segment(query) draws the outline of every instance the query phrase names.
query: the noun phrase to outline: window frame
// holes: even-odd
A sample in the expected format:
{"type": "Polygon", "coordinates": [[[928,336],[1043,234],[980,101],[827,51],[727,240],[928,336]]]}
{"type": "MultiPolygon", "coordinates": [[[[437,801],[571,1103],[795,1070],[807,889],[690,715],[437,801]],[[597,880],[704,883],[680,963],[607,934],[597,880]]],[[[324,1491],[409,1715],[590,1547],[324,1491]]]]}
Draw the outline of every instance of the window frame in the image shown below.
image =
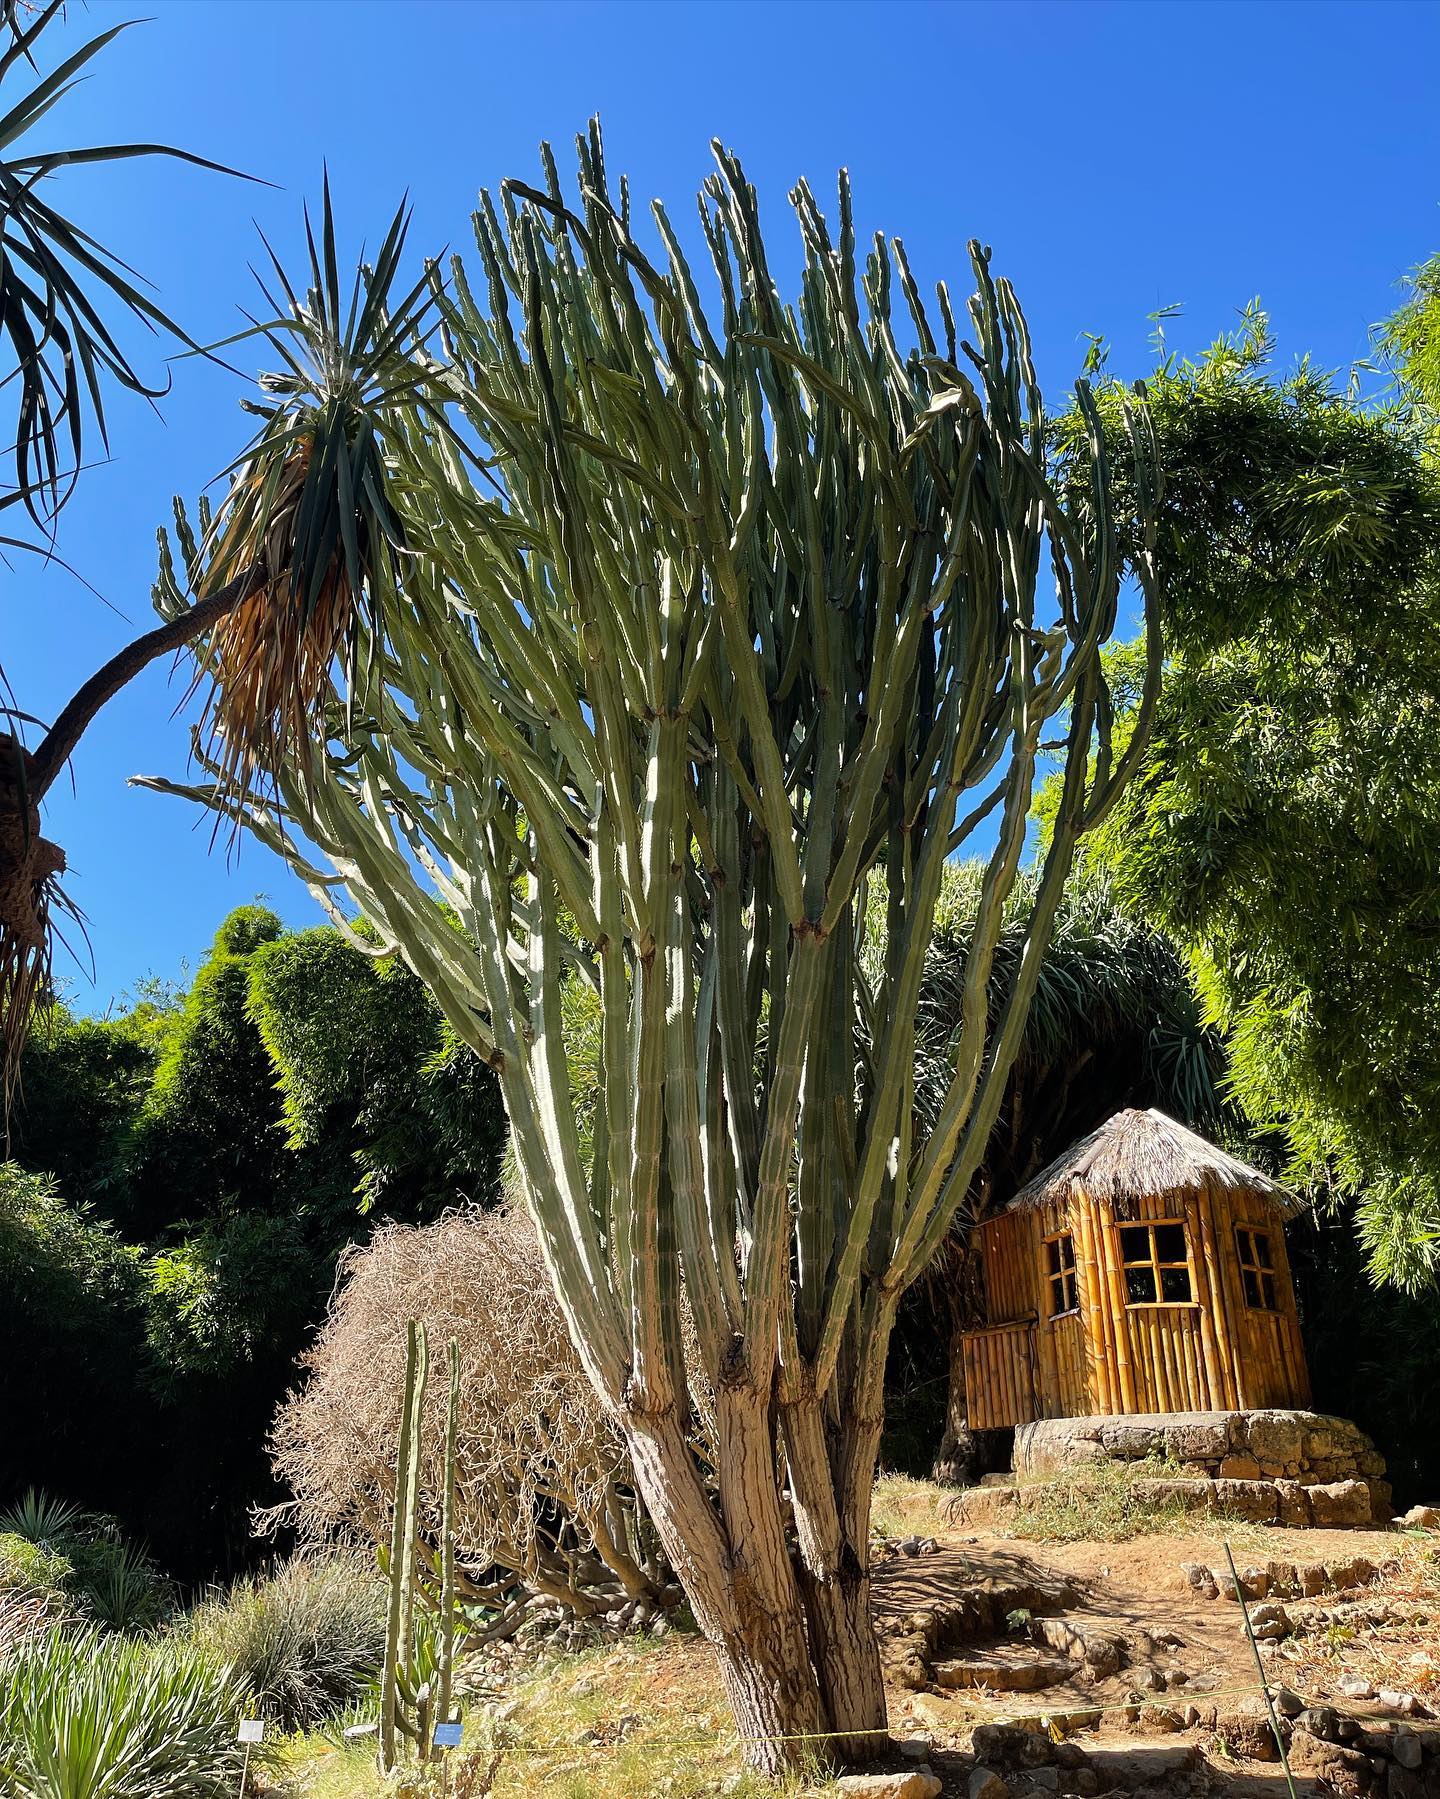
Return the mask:
{"type": "Polygon", "coordinates": [[[1125,1309],[1194,1309],[1198,1304],[1190,1234],[1184,1217],[1167,1217],[1156,1219],[1116,1220],[1114,1225],[1122,1285],[1125,1291],[1125,1309]],[[1176,1228],[1181,1231],[1185,1254],[1183,1260],[1160,1256],[1157,1233],[1164,1228],[1176,1228]],[[1124,1233],[1130,1230],[1147,1231],[1149,1258],[1132,1260],[1126,1256],[1124,1233]],[[1184,1269],[1188,1296],[1183,1299],[1169,1299],[1164,1296],[1163,1273],[1178,1269],[1184,1269]],[[1129,1275],[1132,1270],[1147,1270],[1156,1296],[1151,1299],[1134,1299],[1129,1292],[1129,1275]]]}
{"type": "Polygon", "coordinates": [[[1280,1314],[1278,1273],[1274,1253],[1274,1232],[1268,1224],[1237,1223],[1233,1227],[1237,1262],[1242,1298],[1247,1311],[1272,1316],[1280,1314]],[[1258,1239],[1265,1244],[1269,1262],[1261,1262],[1256,1244],[1258,1239]],[[1252,1278],[1259,1297],[1258,1302],[1251,1299],[1248,1277],[1252,1278]]]}
{"type": "Polygon", "coordinates": [[[1080,1311],[1078,1273],[1073,1229],[1066,1226],[1042,1237],[1041,1250],[1042,1280],[1044,1284],[1047,1323],[1077,1315],[1080,1311]],[[1057,1268],[1051,1269],[1049,1252],[1053,1245],[1057,1248],[1057,1268]],[[1069,1303],[1052,1310],[1058,1289],[1060,1299],[1069,1298],[1069,1303]],[[1069,1261],[1067,1265],[1065,1246],[1068,1246],[1069,1261]]]}

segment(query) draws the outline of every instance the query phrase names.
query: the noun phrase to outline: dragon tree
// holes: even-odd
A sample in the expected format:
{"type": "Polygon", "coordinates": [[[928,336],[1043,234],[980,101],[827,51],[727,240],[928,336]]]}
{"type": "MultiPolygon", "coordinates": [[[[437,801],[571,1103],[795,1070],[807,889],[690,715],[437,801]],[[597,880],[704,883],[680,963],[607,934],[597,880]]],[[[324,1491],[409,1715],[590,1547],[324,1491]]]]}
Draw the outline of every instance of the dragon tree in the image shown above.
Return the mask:
{"type": "Polygon", "coordinates": [[[1138,758],[1161,667],[1150,537],[1156,482],[1143,398],[1131,406],[1124,506],[1115,501],[1098,418],[1082,381],[1074,400],[1090,423],[1089,491],[1063,504],[1052,482],[1047,422],[1018,301],[973,243],[969,308],[923,301],[899,240],[858,247],[845,177],[833,227],[803,182],[791,194],[804,260],[797,298],[782,300],[743,169],[722,149],[699,202],[709,266],[694,269],[662,207],[642,233],[591,129],[569,200],[546,153],[542,186],[507,183],[475,215],[478,269],[430,267],[423,319],[364,271],[348,295],[338,277],[329,207],[298,294],[279,271],[266,333],[284,367],[262,381],[261,424],[214,515],[178,516],[183,568],[166,546],[156,603],[169,621],[221,594],[227,609],[193,644],[212,729],[196,738],[205,780],[148,784],[200,800],[277,849],[341,923],[355,909],[408,962],[502,1085],[520,1178],[577,1353],[626,1437],[646,1505],[720,1667],[750,1763],[775,1771],[817,1744],[859,1760],[884,1744],[885,1705],[869,1605],[868,1539],[888,1340],[901,1296],[942,1242],[991,1132],[1076,843],[1110,808],[1138,758]],[[946,861],[962,851],[985,859],[949,1075],[922,1139],[912,1106],[917,997],[946,861]],[[1004,909],[1021,865],[1037,771],[1062,769],[1052,832],[1030,894],[1025,938],[997,997],[991,979],[1004,909]],[[1149,622],[1148,680],[1134,731],[1118,742],[1099,651],[1132,595],[1149,622]],[[581,1131],[566,1046],[572,984],[590,987],[601,1018],[598,1074],[581,1131]],[[690,1396],[703,1388],[714,1419],[714,1462],[696,1460],[690,1396]]]}

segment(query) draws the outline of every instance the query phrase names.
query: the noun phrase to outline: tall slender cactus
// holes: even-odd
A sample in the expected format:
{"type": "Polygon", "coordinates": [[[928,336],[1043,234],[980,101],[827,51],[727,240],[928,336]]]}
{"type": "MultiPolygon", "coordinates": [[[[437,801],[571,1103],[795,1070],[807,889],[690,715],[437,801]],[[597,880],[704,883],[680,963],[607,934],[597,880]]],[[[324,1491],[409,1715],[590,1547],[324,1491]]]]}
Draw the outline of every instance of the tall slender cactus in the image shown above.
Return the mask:
{"type": "Polygon", "coordinates": [[[385,1651],[382,1669],[379,1757],[381,1772],[389,1772],[399,1761],[405,1738],[417,1738],[417,1726],[404,1711],[414,1663],[414,1609],[416,1593],[415,1557],[419,1533],[419,1501],[423,1415],[428,1377],[428,1342],[423,1324],[411,1319],[407,1331],[407,1358],[397,1457],[391,1538],[385,1569],[389,1587],[385,1651]]]}
{"type": "MultiPolygon", "coordinates": [[[[846,177],[833,230],[804,182],[791,193],[805,259],[797,300],[785,304],[772,279],[754,191],[724,149],[699,202],[714,315],[664,208],[654,207],[655,257],[644,248],[591,127],[572,208],[547,150],[542,187],[509,183],[476,214],[479,294],[458,259],[432,286],[439,331],[411,348],[415,378],[374,403],[389,500],[404,535],[378,616],[363,607],[308,755],[286,754],[262,802],[220,780],[177,790],[238,818],[286,856],[335,916],[342,891],[400,951],[502,1083],[521,1180],[579,1356],[624,1430],[655,1529],[717,1654],[751,1763],[774,1770],[823,1739],[860,1758],[883,1741],[884,1700],[869,1613],[868,1536],[886,1349],[900,1296],[942,1241],[992,1128],[1076,842],[1111,806],[1142,748],[1161,666],[1150,539],[1156,480],[1143,401],[1129,410],[1141,548],[1121,555],[1102,434],[1083,381],[1074,400],[1090,427],[1091,492],[1067,508],[1049,479],[1047,425],[1019,303],[973,243],[967,342],[945,286],[931,317],[898,240],[858,247],[846,177]],[[946,860],[965,849],[986,861],[950,1081],[925,1140],[911,1138],[916,1000],[946,860]],[[1064,771],[1021,953],[997,1008],[987,1000],[1002,915],[1020,867],[1037,768],[1050,755],[1064,771]],[[1149,673],[1133,736],[1117,744],[1101,658],[1127,577],[1135,581],[1150,632],[1149,673]],[[566,1057],[568,984],[588,984],[601,1011],[600,1073],[583,1137],[566,1057]],[[715,1480],[696,1463],[687,1436],[682,1291],[714,1404],[715,1480]]],[[[292,332],[323,332],[323,308],[297,305],[292,332]]],[[[179,587],[161,579],[161,611],[178,607],[179,587]]]]}
{"type": "Polygon", "coordinates": [[[449,1389],[446,1419],[438,1593],[438,1695],[436,1717],[441,1722],[451,1721],[456,1643],[456,1610],[455,1513],[461,1378],[459,1343],[451,1336],[448,1347],[449,1389]]]}

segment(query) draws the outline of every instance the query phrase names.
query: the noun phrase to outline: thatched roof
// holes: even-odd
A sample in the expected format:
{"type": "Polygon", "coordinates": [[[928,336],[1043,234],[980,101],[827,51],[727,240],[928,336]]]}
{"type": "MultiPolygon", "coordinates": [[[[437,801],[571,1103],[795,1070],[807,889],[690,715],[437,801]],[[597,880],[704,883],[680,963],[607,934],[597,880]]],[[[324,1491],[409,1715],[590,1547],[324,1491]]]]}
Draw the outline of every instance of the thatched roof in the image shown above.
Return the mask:
{"type": "Polygon", "coordinates": [[[1260,1193],[1287,1215],[1304,1209],[1294,1194],[1257,1169],[1238,1160],[1161,1111],[1125,1109],[1073,1145],[1018,1192],[1005,1209],[1025,1209],[1068,1199],[1074,1181],[1094,1200],[1120,1206],[1143,1195],[1165,1195],[1211,1189],[1260,1193]]]}

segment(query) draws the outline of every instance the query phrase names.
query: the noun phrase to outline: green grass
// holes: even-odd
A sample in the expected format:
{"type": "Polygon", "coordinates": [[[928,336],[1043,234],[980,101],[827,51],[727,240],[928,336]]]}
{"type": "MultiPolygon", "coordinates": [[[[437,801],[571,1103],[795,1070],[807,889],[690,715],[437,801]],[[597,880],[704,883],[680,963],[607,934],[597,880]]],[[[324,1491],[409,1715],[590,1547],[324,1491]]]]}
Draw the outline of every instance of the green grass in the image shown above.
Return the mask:
{"type": "MultiPolygon", "coordinates": [[[[515,1710],[503,1723],[493,1724],[485,1707],[467,1706],[464,1743],[450,1760],[448,1799],[532,1799],[540,1793],[551,1799],[712,1799],[725,1782],[728,1799],[797,1799],[829,1790],[817,1765],[775,1782],[743,1771],[734,1727],[709,1653],[699,1639],[633,1639],[544,1660],[509,1690],[515,1710]],[[467,1765],[473,1778],[489,1767],[491,1743],[498,1741],[505,1751],[492,1785],[463,1786],[467,1765]]],[[[291,1738],[283,1752],[285,1799],[395,1799],[398,1789],[375,1772],[373,1736],[342,1747],[329,1732],[291,1738]]],[[[398,1790],[402,1799],[440,1799],[441,1785],[417,1772],[398,1790]]]]}
{"type": "Polygon", "coordinates": [[[1125,1540],[1139,1535],[1186,1531],[1205,1521],[1177,1499],[1158,1499],[1140,1489],[1140,1482],[1184,1478],[1185,1471],[1176,1463],[1156,1457],[1130,1462],[1103,1460],[1071,1467],[1044,1476],[1022,1477],[1017,1481],[1017,1504],[1002,1515],[1001,1526],[1007,1534],[1023,1539],[1061,1542],[1125,1540]]]}

